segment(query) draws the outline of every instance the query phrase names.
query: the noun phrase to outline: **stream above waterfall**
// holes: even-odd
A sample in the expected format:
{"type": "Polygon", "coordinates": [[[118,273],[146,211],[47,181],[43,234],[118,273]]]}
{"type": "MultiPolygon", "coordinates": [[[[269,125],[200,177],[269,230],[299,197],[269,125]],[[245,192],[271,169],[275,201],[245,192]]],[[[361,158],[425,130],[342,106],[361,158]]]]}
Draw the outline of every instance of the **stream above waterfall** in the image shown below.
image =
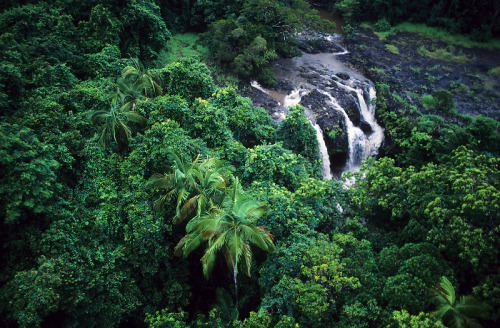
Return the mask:
{"type": "Polygon", "coordinates": [[[340,35],[336,34],[326,38],[334,52],[328,53],[303,53],[302,57],[297,57],[289,59],[278,59],[274,66],[277,84],[274,88],[264,88],[254,81],[250,84],[257,96],[251,97],[256,105],[266,108],[276,122],[283,120],[289,112],[288,108],[299,104],[305,108],[305,114],[316,131],[318,139],[320,156],[323,162],[323,176],[326,180],[333,177],[340,178],[343,171],[355,171],[359,169],[363,160],[371,156],[376,156],[384,138],[383,130],[377,123],[375,119],[375,100],[376,96],[373,83],[360,73],[341,62],[337,57],[350,55],[340,43],[340,35]]]}

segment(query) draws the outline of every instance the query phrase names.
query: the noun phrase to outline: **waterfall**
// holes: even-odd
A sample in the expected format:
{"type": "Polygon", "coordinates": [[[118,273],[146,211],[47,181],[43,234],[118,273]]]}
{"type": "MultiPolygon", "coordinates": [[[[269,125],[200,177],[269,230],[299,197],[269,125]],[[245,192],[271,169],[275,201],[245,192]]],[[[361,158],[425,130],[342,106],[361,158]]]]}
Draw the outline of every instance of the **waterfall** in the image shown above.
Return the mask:
{"type": "Polygon", "coordinates": [[[322,160],[322,167],[321,165],[323,177],[325,180],[328,179],[332,179],[333,176],[331,171],[330,162],[328,151],[324,140],[323,133],[321,129],[318,124],[312,124],[312,122],[311,121],[312,127],[316,130],[319,149],[320,153],[320,157],[322,160]]]}
{"type": "Polygon", "coordinates": [[[290,94],[286,96],[284,102],[283,106],[287,109],[290,107],[293,107],[299,104],[301,99],[306,93],[310,92],[310,90],[297,88],[299,89],[294,89],[290,94]]]}
{"type": "Polygon", "coordinates": [[[252,81],[251,86],[263,92],[269,97],[278,102],[278,106],[274,105],[268,109],[275,122],[279,122],[284,119],[289,112],[288,108],[296,105],[301,102],[302,97],[314,89],[328,98],[319,101],[313,97],[312,104],[303,103],[317,114],[310,113],[307,107],[305,113],[316,132],[319,145],[320,157],[323,162],[322,169],[324,178],[329,179],[332,175],[330,160],[321,128],[316,123],[316,115],[326,115],[321,117],[326,119],[326,127],[329,123],[328,108],[341,113],[348,145],[347,156],[343,171],[358,171],[363,160],[369,157],[378,155],[378,150],[384,140],[384,129],[377,124],[375,117],[375,105],[376,93],[372,83],[361,74],[342,63],[337,57],[350,53],[339,42],[340,35],[326,36],[327,41],[335,44],[338,51],[333,53],[306,54],[290,59],[282,59],[275,66],[275,70],[278,80],[285,82],[276,90],[272,89],[268,90],[259,85],[256,81],[252,81]],[[360,125],[356,127],[342,106],[351,102],[351,95],[353,96],[359,111],[360,125]],[[285,92],[291,86],[298,86],[290,93],[285,92]],[[341,77],[340,73],[345,73],[341,77]]]}
{"type": "Polygon", "coordinates": [[[268,90],[264,89],[257,81],[253,80],[254,81],[251,81],[250,85],[254,88],[255,88],[263,92],[264,93],[269,95],[270,94],[268,90]]]}
{"type": "MultiPolygon", "coordinates": [[[[315,129],[318,143],[319,152],[319,156],[322,161],[322,165],[321,165],[323,177],[325,179],[332,179],[333,176],[331,170],[329,157],[328,150],[325,143],[322,131],[318,124],[314,123],[314,119],[311,113],[307,112],[305,114],[313,128],[315,129]]],[[[294,89],[290,94],[285,97],[284,102],[284,106],[287,108],[295,106],[299,104],[302,97],[311,91],[307,89],[294,89]]]]}
{"type": "MultiPolygon", "coordinates": [[[[354,152],[351,152],[351,143],[349,146],[349,155],[348,162],[346,165],[346,170],[351,171],[357,171],[361,165],[362,160],[372,156],[376,156],[384,138],[384,129],[375,121],[375,106],[374,101],[376,98],[376,94],[375,90],[371,84],[368,84],[368,96],[370,100],[370,108],[366,103],[362,89],[353,87],[334,81],[338,86],[348,91],[355,92],[357,95],[361,118],[370,126],[372,132],[367,135],[356,126],[353,132],[349,133],[350,128],[354,126],[343,109],[341,110],[346,120],[347,131],[349,139],[349,142],[353,141],[354,152]],[[358,136],[360,130],[363,135],[363,137],[358,136]],[[350,134],[354,135],[352,140],[350,134]]],[[[326,93],[332,100],[333,98],[330,94],[326,93]]],[[[337,103],[335,108],[341,108],[337,103]]]]}
{"type": "Polygon", "coordinates": [[[362,160],[367,157],[366,154],[366,147],[368,139],[363,131],[358,127],[354,126],[354,125],[345,111],[332,96],[331,94],[323,90],[318,90],[319,92],[325,95],[329,98],[330,103],[333,108],[343,114],[347,134],[348,138],[348,157],[346,165],[345,170],[349,171],[353,171],[358,170],[361,165],[362,160]]]}

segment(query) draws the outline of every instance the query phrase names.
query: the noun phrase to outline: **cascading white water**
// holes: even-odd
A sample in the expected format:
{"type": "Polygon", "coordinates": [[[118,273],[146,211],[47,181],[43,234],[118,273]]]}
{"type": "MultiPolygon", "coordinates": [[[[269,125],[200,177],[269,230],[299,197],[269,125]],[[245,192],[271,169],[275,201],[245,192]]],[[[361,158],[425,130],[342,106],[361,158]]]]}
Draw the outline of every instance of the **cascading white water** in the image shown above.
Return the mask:
{"type": "Polygon", "coordinates": [[[285,97],[283,106],[287,109],[290,107],[294,107],[300,103],[302,97],[306,94],[310,92],[310,90],[304,89],[298,88],[300,89],[294,89],[290,94],[285,97]]]}
{"type": "MultiPolygon", "coordinates": [[[[343,109],[342,110],[345,120],[346,118],[347,133],[349,138],[349,142],[353,142],[352,149],[350,143],[349,147],[349,157],[346,166],[346,170],[351,171],[355,171],[359,169],[363,160],[371,156],[376,156],[384,138],[384,130],[376,121],[374,116],[375,110],[374,100],[376,96],[375,90],[372,85],[368,84],[369,91],[370,107],[368,107],[363,96],[363,92],[361,89],[353,87],[334,81],[338,86],[348,91],[356,93],[358,100],[361,118],[370,126],[372,133],[367,135],[357,127],[352,133],[348,132],[353,125],[349,118],[343,109]],[[359,130],[363,134],[363,138],[359,136],[359,130]],[[353,135],[353,139],[351,139],[351,135],[353,135]]],[[[326,93],[332,100],[333,98],[330,94],[326,93]]],[[[340,107],[337,102],[336,107],[340,107]]]]}
{"type": "Polygon", "coordinates": [[[328,151],[326,144],[324,140],[323,133],[321,129],[318,124],[312,124],[312,121],[311,123],[313,127],[316,131],[319,148],[320,153],[320,157],[322,160],[322,172],[324,180],[328,179],[332,179],[333,175],[331,171],[331,167],[330,162],[328,151]]]}
{"type": "MultiPolygon", "coordinates": [[[[316,139],[318,140],[319,156],[321,159],[321,170],[323,174],[323,179],[330,179],[333,177],[331,168],[330,167],[330,158],[328,154],[328,148],[326,148],[325,140],[323,137],[323,132],[319,126],[319,125],[313,122],[306,112],[306,116],[316,132],[316,139]]],[[[298,88],[300,89],[294,89],[290,94],[286,96],[283,102],[286,109],[293,107],[298,105],[303,96],[310,92],[311,90],[298,88]]]]}
{"type": "Polygon", "coordinates": [[[370,85],[369,87],[369,91],[370,107],[368,108],[361,91],[362,90],[356,89],[361,111],[361,115],[365,121],[369,124],[373,132],[368,136],[368,140],[365,158],[370,156],[374,156],[378,155],[378,151],[384,139],[384,129],[379,125],[375,119],[375,108],[374,101],[376,97],[375,89],[370,85]]]}
{"type": "Polygon", "coordinates": [[[331,94],[323,90],[317,90],[321,93],[327,96],[329,100],[332,107],[343,115],[347,133],[348,139],[348,157],[346,165],[346,170],[350,171],[354,171],[359,169],[362,161],[365,157],[365,151],[367,142],[367,138],[363,131],[358,127],[354,126],[352,122],[345,111],[332,96],[331,94]]]}
{"type": "MultiPolygon", "coordinates": [[[[324,179],[332,179],[333,176],[331,170],[329,157],[328,152],[321,128],[308,116],[313,115],[307,112],[306,116],[314,129],[315,129],[318,143],[319,152],[319,156],[322,161],[322,173],[324,179]]],[[[285,97],[284,102],[284,106],[287,110],[289,107],[293,107],[299,104],[301,100],[304,95],[310,92],[310,90],[298,88],[293,90],[290,94],[285,97]]]]}
{"type": "Polygon", "coordinates": [[[268,90],[264,89],[257,81],[253,80],[254,81],[251,81],[250,85],[254,88],[255,88],[267,94],[270,94],[268,90]]]}

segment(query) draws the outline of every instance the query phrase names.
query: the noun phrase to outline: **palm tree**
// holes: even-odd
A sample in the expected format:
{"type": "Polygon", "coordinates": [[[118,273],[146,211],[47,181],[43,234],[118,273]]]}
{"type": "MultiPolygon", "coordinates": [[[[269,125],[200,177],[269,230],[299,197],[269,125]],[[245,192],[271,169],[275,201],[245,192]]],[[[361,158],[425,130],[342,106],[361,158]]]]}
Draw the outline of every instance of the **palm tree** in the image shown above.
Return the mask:
{"type": "Polygon", "coordinates": [[[111,101],[121,104],[121,111],[127,111],[134,110],[137,100],[144,98],[143,90],[135,84],[128,79],[118,78],[117,81],[118,87],[116,92],[111,94],[110,97],[111,101]]]}
{"type": "Polygon", "coordinates": [[[112,138],[118,145],[121,153],[123,153],[127,146],[131,137],[131,130],[127,123],[133,122],[143,126],[147,125],[147,120],[135,111],[125,110],[121,107],[118,101],[113,101],[109,110],[99,110],[93,113],[91,117],[91,124],[101,126],[99,134],[99,142],[103,148],[106,146],[108,140],[112,138]]]}
{"type": "Polygon", "coordinates": [[[266,206],[243,194],[241,186],[237,178],[232,190],[225,197],[221,206],[214,206],[204,216],[196,217],[187,224],[186,229],[187,234],[180,241],[175,248],[175,255],[186,257],[195,249],[207,241],[207,247],[201,260],[205,277],[208,278],[216,261],[217,253],[222,252],[227,264],[233,275],[235,287],[235,303],[238,307],[238,285],[237,280],[238,266],[242,263],[248,276],[250,276],[250,270],[252,262],[251,244],[255,245],[265,251],[269,252],[275,249],[272,235],[262,227],[255,226],[256,221],[268,210],[266,206]]]}
{"type": "Polygon", "coordinates": [[[223,162],[215,158],[209,158],[202,160],[199,154],[190,164],[185,164],[179,156],[173,150],[168,150],[167,156],[173,163],[169,173],[157,174],[153,175],[148,182],[147,187],[150,189],[161,189],[167,191],[154,202],[154,206],[156,210],[160,211],[164,210],[169,201],[176,196],[176,213],[173,219],[174,224],[178,224],[186,220],[196,216],[200,216],[214,203],[220,202],[224,194],[223,191],[226,187],[227,178],[225,177],[225,173],[230,171],[231,167],[223,165],[223,162]]]}
{"type": "Polygon", "coordinates": [[[143,70],[137,58],[132,58],[133,65],[126,66],[122,71],[122,79],[131,81],[137,89],[143,90],[145,97],[152,97],[157,96],[162,94],[162,89],[160,85],[160,79],[158,75],[154,73],[149,70],[143,70]]]}
{"type": "Polygon", "coordinates": [[[452,328],[481,327],[481,326],[473,317],[486,318],[487,312],[487,307],[471,296],[463,296],[457,301],[454,287],[448,279],[443,276],[435,289],[432,290],[433,296],[431,300],[436,306],[437,308],[434,315],[441,320],[448,326],[452,328]]]}

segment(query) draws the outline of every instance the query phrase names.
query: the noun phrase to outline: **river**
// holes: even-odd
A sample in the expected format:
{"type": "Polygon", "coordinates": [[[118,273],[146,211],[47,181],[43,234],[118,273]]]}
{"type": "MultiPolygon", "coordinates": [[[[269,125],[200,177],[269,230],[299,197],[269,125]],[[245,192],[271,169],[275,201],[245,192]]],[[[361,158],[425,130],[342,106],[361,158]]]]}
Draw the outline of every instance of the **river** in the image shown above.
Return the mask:
{"type": "Polygon", "coordinates": [[[384,138],[383,130],[377,123],[375,119],[375,100],[376,96],[373,83],[359,72],[349,67],[339,60],[339,56],[349,56],[348,52],[342,47],[341,40],[342,36],[338,34],[326,36],[327,42],[335,46],[336,52],[311,54],[306,52],[300,57],[278,60],[274,66],[278,87],[271,89],[265,89],[256,82],[252,82],[252,87],[261,91],[274,100],[277,105],[270,109],[273,119],[278,123],[286,117],[289,107],[301,104],[305,109],[305,113],[316,131],[319,145],[319,155],[323,162],[323,175],[324,179],[339,178],[343,171],[358,171],[363,160],[371,156],[376,156],[384,138]],[[330,131],[337,131],[333,135],[330,131]]]}

